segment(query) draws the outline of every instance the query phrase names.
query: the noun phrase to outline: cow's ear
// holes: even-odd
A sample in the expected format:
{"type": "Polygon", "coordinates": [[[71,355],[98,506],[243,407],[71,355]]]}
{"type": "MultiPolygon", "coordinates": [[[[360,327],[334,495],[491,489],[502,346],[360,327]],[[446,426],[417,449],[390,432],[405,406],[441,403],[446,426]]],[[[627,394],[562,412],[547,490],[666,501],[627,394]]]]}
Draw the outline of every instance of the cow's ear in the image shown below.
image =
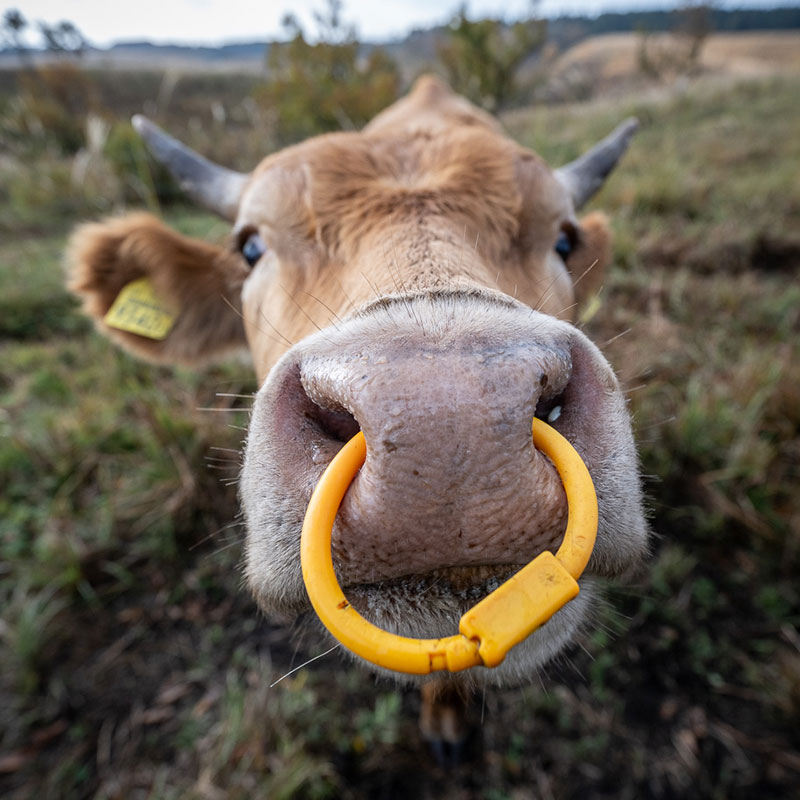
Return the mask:
{"type": "Polygon", "coordinates": [[[574,248],[570,253],[566,263],[572,278],[578,303],[582,304],[597,293],[602,284],[606,270],[611,259],[611,236],[607,216],[600,212],[593,212],[581,218],[579,231],[574,248]]]}
{"type": "Polygon", "coordinates": [[[100,330],[126,349],[147,360],[162,363],[197,364],[246,343],[241,312],[241,289],[248,272],[243,260],[238,254],[199,240],[182,236],[149,214],[133,214],[81,226],[72,235],[67,252],[68,286],[84,300],[84,309],[96,322],[100,330]]]}

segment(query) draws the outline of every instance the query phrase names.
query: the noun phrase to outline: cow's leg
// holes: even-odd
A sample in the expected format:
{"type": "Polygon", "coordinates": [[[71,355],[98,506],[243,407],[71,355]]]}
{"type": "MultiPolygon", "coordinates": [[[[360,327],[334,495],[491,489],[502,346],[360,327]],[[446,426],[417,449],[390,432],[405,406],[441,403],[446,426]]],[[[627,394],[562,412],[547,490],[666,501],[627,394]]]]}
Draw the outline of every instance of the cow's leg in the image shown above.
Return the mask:
{"type": "Polygon", "coordinates": [[[469,724],[467,718],[467,710],[471,698],[468,690],[448,678],[436,677],[421,686],[421,705],[419,723],[421,734],[427,740],[438,763],[443,766],[450,766],[459,763],[462,759],[469,732],[469,724]]]}

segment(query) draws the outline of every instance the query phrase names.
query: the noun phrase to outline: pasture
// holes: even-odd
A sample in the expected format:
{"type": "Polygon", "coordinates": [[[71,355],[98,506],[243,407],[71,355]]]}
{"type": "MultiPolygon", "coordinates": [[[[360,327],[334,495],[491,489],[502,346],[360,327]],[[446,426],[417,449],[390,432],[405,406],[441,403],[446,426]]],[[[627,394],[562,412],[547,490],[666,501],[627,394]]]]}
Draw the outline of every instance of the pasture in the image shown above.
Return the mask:
{"type": "MultiPolygon", "coordinates": [[[[64,289],[60,257],[71,224],[121,207],[154,203],[154,175],[123,127],[98,130],[88,156],[64,154],[57,141],[12,138],[26,109],[7,91],[0,106],[9,145],[0,158],[0,795],[10,798],[365,798],[796,797],[800,788],[800,590],[796,582],[800,563],[800,182],[800,78],[776,77],[697,81],[680,89],[510,113],[503,121],[512,135],[557,165],[569,160],[632,112],[644,125],[610,183],[591,205],[613,215],[615,264],[597,301],[583,310],[583,328],[604,349],[629,391],[655,535],[651,570],[632,587],[609,591],[610,603],[584,641],[531,688],[478,695],[473,712],[476,732],[464,763],[447,772],[437,766],[416,733],[417,694],[374,679],[331,654],[269,685],[324,649],[312,628],[293,631],[261,619],[239,583],[242,529],[237,523],[236,478],[249,394],[256,389],[248,363],[234,360],[202,370],[170,369],[139,364],[94,333],[64,289]]],[[[235,167],[248,168],[269,146],[269,119],[247,101],[249,87],[234,76],[193,76],[172,87],[166,124],[193,146],[235,167]],[[215,101],[224,109],[213,121],[206,110],[215,101]]],[[[146,74],[117,96],[96,76],[97,101],[117,120],[168,89],[146,74]]],[[[226,225],[173,202],[163,212],[183,232],[219,239],[226,225]]]]}

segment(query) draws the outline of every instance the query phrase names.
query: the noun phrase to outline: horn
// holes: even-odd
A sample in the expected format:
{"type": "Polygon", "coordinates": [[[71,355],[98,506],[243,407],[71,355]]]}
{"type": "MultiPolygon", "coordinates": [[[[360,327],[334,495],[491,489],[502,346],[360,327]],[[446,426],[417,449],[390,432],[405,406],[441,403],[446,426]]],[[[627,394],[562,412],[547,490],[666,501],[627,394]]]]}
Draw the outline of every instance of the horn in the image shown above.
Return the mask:
{"type": "Polygon", "coordinates": [[[581,208],[600,188],[627,148],[631,138],[639,126],[637,118],[629,118],[622,123],[609,135],[587,152],[574,161],[556,170],[556,175],[569,192],[576,210],[581,208]]]}
{"type": "Polygon", "coordinates": [[[133,127],[142,138],[153,157],[165,167],[178,182],[182,189],[198,204],[230,221],[235,220],[242,192],[249,178],[248,174],[238,172],[216,165],[169,135],[143,115],[135,115],[132,119],[133,127]]]}

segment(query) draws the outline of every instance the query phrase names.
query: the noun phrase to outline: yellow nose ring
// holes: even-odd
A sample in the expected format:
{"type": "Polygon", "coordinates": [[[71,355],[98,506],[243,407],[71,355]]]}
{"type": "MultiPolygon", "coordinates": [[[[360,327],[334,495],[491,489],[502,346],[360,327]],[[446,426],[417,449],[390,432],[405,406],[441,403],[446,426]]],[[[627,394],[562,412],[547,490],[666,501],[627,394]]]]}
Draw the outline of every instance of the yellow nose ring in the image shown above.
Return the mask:
{"type": "Polygon", "coordinates": [[[496,667],[512,647],[522,641],[580,592],[577,581],[588,563],[596,538],[598,515],[596,493],[586,465],[566,438],[538,418],[534,418],[532,428],[533,443],[552,460],[563,484],[568,502],[568,522],[562,542],[555,554],[544,551],[460,618],[458,634],[438,639],[414,639],[387,632],[367,621],[349,604],[337,580],[332,563],[331,544],[333,524],[344,495],[366,458],[366,441],[360,431],[339,452],[326,469],[313,492],[305,517],[301,538],[301,566],[306,589],[314,610],[331,634],[348,649],[375,665],[404,673],[425,674],[439,670],[458,671],[474,666],[496,667]]]}

